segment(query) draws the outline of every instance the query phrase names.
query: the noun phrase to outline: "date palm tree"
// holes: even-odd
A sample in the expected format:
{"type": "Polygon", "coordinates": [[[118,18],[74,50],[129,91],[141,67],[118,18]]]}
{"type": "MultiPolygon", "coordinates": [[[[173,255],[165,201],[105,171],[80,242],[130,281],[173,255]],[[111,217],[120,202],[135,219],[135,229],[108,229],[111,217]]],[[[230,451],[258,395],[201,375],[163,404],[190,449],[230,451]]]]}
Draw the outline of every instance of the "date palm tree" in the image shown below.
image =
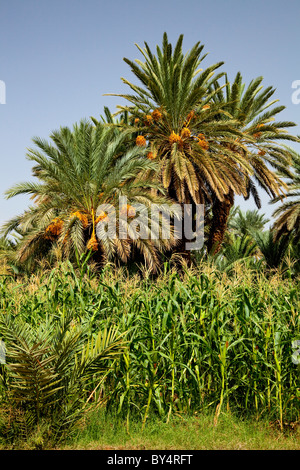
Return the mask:
{"type": "MultiPolygon", "coordinates": [[[[286,108],[278,105],[274,106],[278,100],[270,100],[276,90],[270,86],[263,89],[262,82],[264,77],[259,77],[251,81],[247,87],[243,81],[241,73],[237,74],[231,85],[225,75],[226,86],[222,90],[218,81],[211,85],[211,91],[218,91],[212,95],[212,99],[215,103],[220,105],[225,112],[219,115],[220,121],[226,121],[229,117],[236,120],[241,136],[230,146],[233,152],[241,153],[251,167],[251,171],[246,176],[246,191],[245,200],[252,196],[257,207],[261,208],[261,202],[258,187],[262,188],[271,198],[280,196],[286,187],[282,178],[278,175],[278,171],[287,171],[291,163],[292,154],[282,143],[288,141],[298,141],[298,138],[289,134],[286,129],[296,125],[289,121],[276,121],[275,117],[286,108]],[[234,145],[238,143],[238,148],[234,145]]],[[[215,196],[212,206],[212,222],[208,245],[208,250],[218,251],[223,240],[227,225],[229,214],[234,202],[234,193],[231,189],[223,200],[215,196]]]]}
{"type": "Polygon", "coordinates": [[[181,34],[173,50],[165,32],[161,49],[157,46],[155,55],[145,41],[145,49],[137,46],[145,61],[124,59],[141,85],[134,84],[123,78],[123,82],[131,88],[132,94],[113,95],[127,99],[131,105],[119,107],[122,112],[127,111],[132,116],[131,123],[136,128],[136,144],[147,147],[149,158],[158,159],[160,163],[160,173],[161,181],[171,197],[182,203],[209,203],[212,215],[211,226],[207,247],[209,252],[218,251],[223,240],[230,210],[234,203],[235,194],[243,195],[246,199],[253,196],[259,208],[260,202],[257,183],[272,197],[278,196],[285,186],[275,171],[288,165],[290,160],[288,153],[278,143],[279,139],[298,140],[286,132],[286,128],[295,125],[290,122],[274,122],[275,116],[285,108],[281,106],[271,107],[276,101],[268,101],[275,91],[271,86],[263,90],[261,85],[262,77],[255,78],[246,89],[239,72],[231,86],[224,73],[215,74],[222,61],[201,71],[200,67],[204,58],[202,45],[198,43],[184,56],[182,49],[183,36],[181,34]],[[220,85],[220,78],[225,75],[225,85],[220,85]]]}
{"type": "Polygon", "coordinates": [[[257,232],[253,233],[253,237],[263,257],[264,261],[266,265],[269,269],[276,269],[284,265],[284,259],[287,253],[290,244],[291,238],[287,233],[278,240],[274,240],[274,234],[272,230],[267,230],[263,232],[257,232]]]}
{"type": "Polygon", "coordinates": [[[127,347],[126,339],[115,326],[106,327],[93,334],[89,324],[74,320],[71,312],[59,315],[51,315],[41,320],[38,329],[34,323],[26,322],[22,316],[3,315],[0,319],[0,329],[6,350],[6,369],[0,369],[0,385],[1,411],[0,434],[8,441],[15,442],[23,438],[34,437],[38,448],[56,444],[71,431],[90,405],[88,389],[90,385],[95,386],[104,379],[114,360],[118,359],[127,347]]]}
{"type": "Polygon", "coordinates": [[[157,232],[159,225],[148,227],[145,218],[143,229],[150,236],[136,239],[129,236],[131,223],[137,214],[133,205],[142,204],[148,209],[154,204],[164,204],[168,206],[168,200],[157,185],[143,178],[148,170],[155,171],[157,164],[145,157],[145,150],[135,146],[129,146],[128,132],[119,131],[102,123],[95,125],[87,121],[83,120],[71,129],[64,127],[52,133],[51,143],[39,138],[32,139],[37,147],[29,150],[28,158],[35,163],[33,174],[38,181],[17,184],[6,192],[8,198],[21,194],[30,194],[35,203],[30,208],[4,225],[3,234],[6,236],[15,229],[21,229],[24,234],[18,248],[18,257],[21,262],[38,255],[43,257],[53,249],[59,248],[64,256],[72,257],[75,252],[81,254],[88,250],[92,252],[96,261],[117,260],[128,262],[134,253],[139,253],[150,269],[155,270],[159,263],[159,252],[165,248],[169,249],[173,242],[172,231],[169,239],[163,239],[152,234],[151,230],[157,232]],[[116,231],[113,237],[104,234],[105,224],[109,223],[109,214],[104,208],[115,207],[116,231]],[[126,199],[127,204],[119,208],[119,200],[121,196],[126,199]],[[119,225],[128,236],[119,236],[119,225]]]}
{"type": "Polygon", "coordinates": [[[255,254],[256,256],[257,248],[256,243],[253,239],[249,234],[244,234],[241,236],[236,235],[238,234],[231,233],[226,240],[226,241],[219,252],[212,257],[213,262],[220,270],[230,272],[234,268],[235,264],[240,262],[248,264],[248,266],[253,265],[255,254]]]}
{"type": "Polygon", "coordinates": [[[256,209],[243,212],[239,206],[232,208],[229,218],[228,223],[228,229],[233,233],[238,236],[242,237],[247,235],[251,235],[252,231],[263,231],[265,224],[269,222],[269,219],[266,218],[264,214],[260,214],[258,210],[256,209]]]}

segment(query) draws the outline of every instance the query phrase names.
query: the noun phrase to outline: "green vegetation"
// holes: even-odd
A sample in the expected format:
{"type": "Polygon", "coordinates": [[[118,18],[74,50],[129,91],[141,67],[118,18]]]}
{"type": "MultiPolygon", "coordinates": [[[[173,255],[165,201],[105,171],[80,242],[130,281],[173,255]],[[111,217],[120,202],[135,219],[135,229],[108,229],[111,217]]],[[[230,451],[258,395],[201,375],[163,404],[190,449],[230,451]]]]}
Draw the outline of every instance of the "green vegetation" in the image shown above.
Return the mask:
{"type": "MultiPolygon", "coordinates": [[[[261,76],[245,85],[239,72],[231,85],[225,73],[216,73],[222,62],[202,70],[203,46],[198,43],[186,55],[182,49],[182,35],[173,49],[165,33],[162,48],[157,47],[155,55],[147,45],[139,49],[146,62],[125,59],[141,86],[123,80],[134,94],[122,96],[128,103],[113,114],[106,107],[100,119],[82,120],[71,129],[61,128],[51,134],[51,143],[37,137],[27,156],[33,163],[34,182],[19,183],[6,192],[7,198],[28,193],[34,205],[4,224],[0,241],[0,339],[5,345],[5,360],[0,362],[0,443],[5,448],[50,448],[63,445],[82,428],[88,433],[96,416],[102,417],[99,427],[120,425],[128,438],[139,433],[153,446],[149,433],[160,427],[161,437],[180,422],[192,430],[207,424],[213,437],[218,430],[250,425],[250,432],[268,421],[271,435],[277,432],[282,445],[292,446],[294,437],[286,440],[286,429],[297,435],[300,416],[299,358],[296,343],[300,341],[299,300],[299,157],[298,153],[281,142],[300,142],[286,130],[295,123],[274,120],[284,108],[269,100],[275,91],[271,86],[263,89],[261,76]],[[191,214],[196,215],[197,203],[205,207],[203,249],[191,252],[186,249],[186,232],[178,240],[176,222],[186,222],[184,204],[189,204],[191,214]],[[261,212],[258,186],[268,194],[272,203],[284,201],[269,222],[261,212]],[[235,205],[235,195],[254,198],[257,209],[245,213],[235,205]],[[152,204],[165,211],[160,218],[148,220],[152,204]],[[105,231],[113,220],[116,232],[105,231]],[[168,236],[162,231],[170,220],[168,236]]],[[[220,435],[213,445],[203,441],[190,443],[197,448],[237,448],[237,441],[225,443],[220,435]]],[[[259,446],[258,441],[247,440],[247,447],[259,446]]],[[[178,439],[162,446],[181,445],[178,439]]]]}
{"type": "Polygon", "coordinates": [[[299,366],[292,361],[294,341],[300,339],[299,304],[299,283],[288,276],[252,271],[241,263],[228,275],[207,264],[181,274],[165,265],[165,271],[155,279],[107,268],[101,275],[86,271],[76,272],[72,265],[67,262],[40,277],[35,275],[17,282],[6,278],[1,281],[1,306],[6,324],[1,327],[1,335],[7,346],[7,366],[2,366],[1,436],[10,442],[16,442],[23,436],[40,435],[41,442],[58,443],[84,413],[96,407],[102,408],[125,424],[129,434],[132,423],[140,422],[140,429],[145,429],[149,420],[155,418],[166,424],[175,416],[185,417],[213,413],[215,426],[222,412],[231,412],[238,417],[257,420],[267,419],[278,424],[279,429],[298,424],[299,416],[299,366]],[[117,329],[120,340],[105,338],[101,347],[96,345],[109,329],[117,329]],[[17,420],[10,421],[12,416],[18,416],[17,420]]]}

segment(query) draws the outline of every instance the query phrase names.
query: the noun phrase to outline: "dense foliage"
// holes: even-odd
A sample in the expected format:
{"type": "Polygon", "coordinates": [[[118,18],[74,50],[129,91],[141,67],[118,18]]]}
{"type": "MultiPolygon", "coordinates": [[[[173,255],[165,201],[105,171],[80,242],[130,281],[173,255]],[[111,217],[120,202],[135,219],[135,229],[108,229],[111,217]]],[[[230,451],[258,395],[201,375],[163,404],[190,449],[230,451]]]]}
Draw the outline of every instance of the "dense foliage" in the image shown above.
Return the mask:
{"type": "Polygon", "coordinates": [[[140,420],[144,427],[148,417],[157,416],[166,421],[173,415],[196,414],[206,410],[214,410],[216,424],[221,411],[230,410],[238,415],[258,418],[267,416],[281,426],[299,421],[299,369],[297,351],[294,342],[300,339],[299,306],[299,283],[275,272],[271,275],[249,269],[243,263],[228,275],[207,264],[179,274],[168,266],[155,281],[147,277],[142,282],[139,274],[129,276],[124,270],[108,269],[100,276],[84,270],[76,272],[71,264],[67,263],[41,276],[33,276],[16,283],[8,278],[2,280],[1,285],[1,335],[7,347],[7,366],[1,365],[1,437],[9,442],[16,442],[33,434],[40,445],[58,442],[85,411],[96,406],[103,406],[121,419],[126,419],[128,430],[132,418],[140,420]]]}
{"type": "Polygon", "coordinates": [[[274,120],[284,107],[275,105],[273,86],[263,89],[261,76],[245,85],[239,72],[231,84],[225,73],[219,72],[222,62],[202,70],[203,46],[198,42],[186,55],[182,49],[182,35],[173,49],[165,33],[161,49],[157,47],[155,56],[146,42],[144,50],[138,46],[145,62],[125,59],[139,84],[123,79],[133,94],[122,95],[128,102],[113,116],[107,107],[100,119],[82,120],[71,128],[64,127],[51,133],[50,142],[36,137],[27,157],[33,162],[33,182],[18,183],[6,192],[7,198],[28,193],[34,204],[2,226],[0,247],[0,442],[16,448],[25,440],[35,449],[55,445],[74,430],[85,413],[97,406],[126,421],[128,432],[133,417],[145,426],[150,415],[166,421],[172,416],[195,415],[213,409],[215,425],[224,409],[249,418],[267,417],[278,424],[281,429],[300,420],[299,356],[297,346],[300,341],[299,302],[300,253],[299,248],[299,154],[282,142],[299,143],[299,138],[287,132],[295,123],[274,120]],[[198,203],[204,206],[204,246],[196,251],[187,253],[184,236],[176,238],[176,221],[187,221],[183,207],[186,203],[194,217],[198,203]],[[258,187],[266,192],[273,203],[281,203],[270,222],[259,211],[261,203],[258,187]],[[234,204],[236,195],[254,199],[257,209],[245,212],[234,204]],[[147,223],[153,203],[164,210],[160,217],[147,223]],[[113,236],[104,229],[113,219],[117,230],[113,236]],[[166,238],[163,229],[168,221],[170,230],[166,238]]]}

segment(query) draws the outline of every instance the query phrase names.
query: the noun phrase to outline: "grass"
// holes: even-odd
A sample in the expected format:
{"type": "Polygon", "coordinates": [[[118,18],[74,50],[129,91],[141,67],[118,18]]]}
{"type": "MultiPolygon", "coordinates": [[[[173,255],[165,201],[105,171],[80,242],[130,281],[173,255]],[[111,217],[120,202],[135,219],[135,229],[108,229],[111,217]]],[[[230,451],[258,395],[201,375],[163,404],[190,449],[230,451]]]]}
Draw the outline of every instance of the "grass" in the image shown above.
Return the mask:
{"type": "Polygon", "coordinates": [[[214,425],[214,415],[204,414],[197,417],[174,417],[167,423],[163,423],[159,420],[150,420],[145,428],[141,431],[141,423],[136,421],[131,424],[130,434],[127,433],[125,421],[121,422],[104,415],[103,411],[98,411],[92,415],[74,438],[61,449],[88,450],[300,450],[300,429],[280,431],[278,424],[265,421],[243,420],[226,413],[221,413],[217,425],[214,425]]]}

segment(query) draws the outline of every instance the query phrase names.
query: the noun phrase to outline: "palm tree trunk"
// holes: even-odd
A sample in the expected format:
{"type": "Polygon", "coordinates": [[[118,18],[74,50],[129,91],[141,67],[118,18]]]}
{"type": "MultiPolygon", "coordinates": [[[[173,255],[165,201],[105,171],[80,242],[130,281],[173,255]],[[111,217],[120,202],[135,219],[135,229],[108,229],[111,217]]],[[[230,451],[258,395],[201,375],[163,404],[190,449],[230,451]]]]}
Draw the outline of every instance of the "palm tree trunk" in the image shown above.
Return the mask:
{"type": "Polygon", "coordinates": [[[218,253],[221,247],[227,227],[227,224],[230,211],[234,203],[234,193],[231,189],[228,194],[225,196],[223,201],[216,199],[213,205],[212,209],[213,217],[210,230],[209,237],[207,244],[207,249],[209,254],[214,254],[218,253]]]}

